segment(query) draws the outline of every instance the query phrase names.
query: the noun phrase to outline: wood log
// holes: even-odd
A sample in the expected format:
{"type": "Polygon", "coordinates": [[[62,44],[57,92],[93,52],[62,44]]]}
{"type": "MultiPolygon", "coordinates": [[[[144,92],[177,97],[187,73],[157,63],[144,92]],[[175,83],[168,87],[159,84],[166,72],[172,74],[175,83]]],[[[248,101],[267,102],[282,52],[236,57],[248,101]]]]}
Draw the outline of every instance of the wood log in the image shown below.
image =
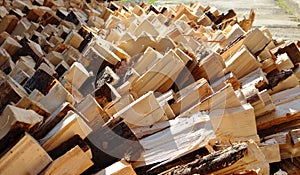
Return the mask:
{"type": "Polygon", "coordinates": [[[36,140],[27,133],[25,133],[17,143],[11,148],[9,152],[8,152],[0,158],[0,162],[1,173],[8,174],[24,174],[24,175],[29,173],[32,174],[37,174],[45,168],[48,164],[52,162],[51,158],[47,153],[39,144],[36,140]],[[20,168],[20,165],[22,165],[22,168],[20,168]]]}

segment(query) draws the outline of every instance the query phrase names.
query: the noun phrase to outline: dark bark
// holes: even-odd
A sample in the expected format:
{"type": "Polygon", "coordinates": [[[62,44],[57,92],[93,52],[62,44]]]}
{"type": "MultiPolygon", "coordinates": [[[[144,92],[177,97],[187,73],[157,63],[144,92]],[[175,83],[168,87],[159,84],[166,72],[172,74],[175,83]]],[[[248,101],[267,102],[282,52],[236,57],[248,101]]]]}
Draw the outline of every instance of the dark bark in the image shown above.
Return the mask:
{"type": "Polygon", "coordinates": [[[211,173],[227,167],[235,163],[239,160],[244,157],[247,152],[247,147],[249,146],[245,143],[241,143],[227,148],[210,154],[201,158],[195,158],[195,160],[189,163],[175,167],[171,172],[170,172],[166,174],[173,175],[185,175],[200,174],[202,175],[211,173]]]}

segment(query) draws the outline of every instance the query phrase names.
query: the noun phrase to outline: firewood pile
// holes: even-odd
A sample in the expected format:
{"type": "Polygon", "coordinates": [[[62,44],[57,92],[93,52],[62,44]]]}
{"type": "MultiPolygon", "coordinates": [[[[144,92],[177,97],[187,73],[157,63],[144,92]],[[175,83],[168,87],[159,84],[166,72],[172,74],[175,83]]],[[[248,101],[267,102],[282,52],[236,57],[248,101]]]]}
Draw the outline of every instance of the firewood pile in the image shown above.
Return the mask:
{"type": "Polygon", "coordinates": [[[92,0],[32,0],[4,0],[0,9],[0,98],[0,174],[100,174],[126,175],[143,174],[180,175],[191,174],[298,174],[300,166],[300,91],[299,83],[300,73],[299,65],[300,61],[299,42],[274,39],[267,28],[251,28],[256,14],[252,10],[248,18],[238,19],[234,9],[222,14],[217,8],[196,3],[191,5],[161,6],[120,2],[100,2],[92,0]]]}

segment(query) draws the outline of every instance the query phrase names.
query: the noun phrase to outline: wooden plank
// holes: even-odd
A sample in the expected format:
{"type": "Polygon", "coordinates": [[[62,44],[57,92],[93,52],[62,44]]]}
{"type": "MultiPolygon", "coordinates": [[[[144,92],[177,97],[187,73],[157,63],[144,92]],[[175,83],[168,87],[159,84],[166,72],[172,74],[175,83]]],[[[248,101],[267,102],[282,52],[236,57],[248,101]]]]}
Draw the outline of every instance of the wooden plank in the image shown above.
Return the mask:
{"type": "Polygon", "coordinates": [[[66,153],[62,156],[52,162],[41,174],[46,175],[58,175],[62,173],[65,174],[80,174],[84,172],[86,170],[93,165],[93,163],[90,159],[79,146],[75,146],[75,147],[66,153]]]}
{"type": "Polygon", "coordinates": [[[0,165],[1,173],[8,174],[21,174],[19,175],[26,174],[37,174],[45,168],[48,164],[52,162],[51,158],[47,153],[39,144],[36,140],[27,133],[25,133],[25,135],[18,141],[16,145],[14,145],[12,149],[3,156],[0,160],[0,165]],[[22,168],[20,168],[20,165],[22,165],[22,168]]]}

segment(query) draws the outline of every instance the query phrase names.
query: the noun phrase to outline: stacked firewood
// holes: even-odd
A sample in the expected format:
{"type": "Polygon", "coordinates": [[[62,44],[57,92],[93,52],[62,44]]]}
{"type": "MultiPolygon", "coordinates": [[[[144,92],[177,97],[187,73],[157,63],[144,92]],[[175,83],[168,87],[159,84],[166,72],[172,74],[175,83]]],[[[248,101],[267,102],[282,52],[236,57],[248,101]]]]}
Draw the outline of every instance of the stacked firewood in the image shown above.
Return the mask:
{"type": "Polygon", "coordinates": [[[191,5],[165,6],[119,2],[100,2],[92,0],[24,0],[4,0],[0,9],[0,112],[0,174],[172,174],[269,174],[273,172],[295,174],[299,173],[300,163],[300,118],[300,89],[299,85],[300,71],[299,65],[300,61],[299,42],[274,40],[267,28],[251,28],[255,15],[252,10],[248,18],[238,19],[233,9],[221,14],[216,8],[195,3],[191,5]]]}

